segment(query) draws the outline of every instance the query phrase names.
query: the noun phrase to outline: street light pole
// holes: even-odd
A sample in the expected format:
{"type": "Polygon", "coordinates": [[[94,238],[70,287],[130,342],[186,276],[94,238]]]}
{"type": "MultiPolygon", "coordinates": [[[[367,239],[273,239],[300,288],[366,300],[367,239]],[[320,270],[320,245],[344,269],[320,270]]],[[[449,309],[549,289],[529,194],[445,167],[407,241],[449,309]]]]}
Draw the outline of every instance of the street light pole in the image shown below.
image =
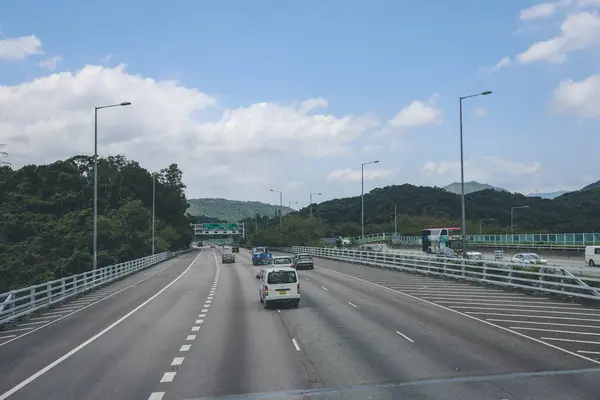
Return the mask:
{"type": "Polygon", "coordinates": [[[521,209],[528,208],[531,206],[528,205],[524,206],[519,206],[511,207],[511,242],[513,239],[512,235],[514,235],[514,210],[517,209],[521,209]]]}
{"type": "Polygon", "coordinates": [[[491,221],[495,219],[493,218],[490,218],[486,219],[480,219],[479,221],[480,229],[480,233],[478,234],[482,235],[482,222],[489,221],[491,221]]]}
{"type": "Polygon", "coordinates": [[[491,91],[485,91],[480,93],[459,98],[460,127],[460,158],[461,180],[461,194],[462,234],[465,239],[467,234],[466,225],[466,209],[465,204],[464,181],[464,167],[463,144],[463,118],[462,103],[465,99],[479,96],[488,95],[492,93],[491,91]]]}
{"type": "Polygon", "coordinates": [[[155,253],[155,208],[156,186],[156,174],[152,174],[153,189],[152,204],[152,255],[156,254],[155,253]]]}
{"type": "Polygon", "coordinates": [[[282,191],[274,190],[275,189],[270,189],[271,192],[274,192],[279,193],[280,197],[280,211],[279,209],[280,217],[280,246],[282,242],[282,225],[283,221],[282,206],[282,191]]]}
{"type": "Polygon", "coordinates": [[[125,106],[131,105],[131,102],[121,102],[123,103],[101,106],[96,106],[94,112],[94,188],[93,211],[93,270],[97,270],[97,235],[98,231],[97,227],[98,213],[98,110],[106,108],[125,106]]]}
{"type": "Polygon", "coordinates": [[[309,205],[310,213],[310,217],[312,217],[312,204],[313,204],[312,200],[312,196],[317,195],[322,195],[322,193],[310,193],[310,207],[309,205]]]}
{"type": "Polygon", "coordinates": [[[398,236],[397,235],[397,208],[398,207],[394,206],[394,237],[398,236]]]}
{"type": "Polygon", "coordinates": [[[379,163],[378,159],[377,161],[373,161],[361,164],[361,240],[363,244],[364,242],[364,166],[367,165],[372,164],[379,163]]]}

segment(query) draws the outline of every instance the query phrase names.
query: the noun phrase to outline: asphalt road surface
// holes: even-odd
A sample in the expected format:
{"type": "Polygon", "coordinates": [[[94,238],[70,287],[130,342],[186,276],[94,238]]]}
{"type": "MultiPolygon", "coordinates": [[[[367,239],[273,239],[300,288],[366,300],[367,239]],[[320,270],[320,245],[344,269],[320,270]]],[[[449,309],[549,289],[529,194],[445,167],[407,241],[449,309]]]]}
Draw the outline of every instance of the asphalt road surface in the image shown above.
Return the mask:
{"type": "Polygon", "coordinates": [[[593,307],[420,276],[326,260],[317,259],[315,271],[300,271],[302,296],[299,308],[262,309],[255,275],[260,268],[251,266],[248,252],[242,249],[235,264],[220,264],[220,251],[207,248],[158,265],[139,282],[119,283],[121,291],[104,292],[111,297],[93,301],[72,314],[65,314],[24,334],[18,333],[0,344],[0,399],[195,399],[228,397],[239,399],[499,399],[597,399],[600,388],[600,309],[593,307]]]}

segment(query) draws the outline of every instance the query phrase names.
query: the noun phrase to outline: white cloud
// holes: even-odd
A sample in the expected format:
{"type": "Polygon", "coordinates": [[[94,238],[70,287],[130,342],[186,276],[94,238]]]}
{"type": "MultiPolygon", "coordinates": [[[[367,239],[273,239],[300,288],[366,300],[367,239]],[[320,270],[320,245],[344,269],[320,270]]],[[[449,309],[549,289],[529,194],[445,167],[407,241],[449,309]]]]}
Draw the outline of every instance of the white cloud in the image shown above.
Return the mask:
{"type": "Polygon", "coordinates": [[[475,114],[476,115],[481,117],[485,116],[489,115],[488,114],[487,110],[481,107],[477,108],[476,108],[474,112],[475,114]]]}
{"type": "MultiPolygon", "coordinates": [[[[473,180],[483,183],[495,185],[513,181],[517,177],[536,174],[540,169],[542,165],[537,161],[527,163],[508,160],[498,156],[488,156],[486,157],[474,158],[466,160],[464,165],[465,177],[465,181],[469,181],[473,180]]],[[[423,165],[421,172],[429,184],[434,184],[443,186],[453,181],[459,181],[460,177],[460,163],[456,161],[442,161],[438,162],[428,162],[423,165]]]]}
{"type": "MultiPolygon", "coordinates": [[[[328,175],[327,179],[331,181],[360,182],[361,180],[361,169],[356,169],[346,168],[344,169],[334,170],[328,175]]],[[[394,173],[394,171],[389,169],[365,168],[364,173],[364,181],[384,179],[391,177],[394,173]]]]}
{"type": "Polygon", "coordinates": [[[521,10],[519,17],[521,21],[529,21],[544,18],[548,18],[554,15],[563,2],[557,3],[540,3],[533,6],[527,9],[521,10]]]}
{"type": "MultiPolygon", "coordinates": [[[[88,65],[78,71],[54,73],[19,85],[0,87],[0,143],[6,143],[10,161],[17,167],[30,163],[38,164],[51,162],[78,154],[93,154],[93,138],[94,106],[131,101],[131,106],[99,110],[98,130],[100,156],[122,154],[152,171],[176,162],[184,172],[184,178],[191,196],[259,197],[265,183],[279,184],[285,191],[285,182],[290,180],[312,182],[316,171],[330,168],[327,163],[337,155],[343,155],[361,147],[353,142],[381,128],[381,121],[371,114],[338,116],[326,112],[327,100],[320,98],[310,99],[291,105],[262,102],[236,108],[227,108],[219,105],[215,98],[194,88],[186,88],[173,81],[159,81],[128,73],[123,65],[112,68],[88,65]],[[309,172],[304,172],[305,166],[316,166],[309,172]]],[[[367,179],[389,176],[390,171],[365,169],[367,179]]],[[[369,141],[373,146],[381,143],[369,141]]]]}
{"type": "Polygon", "coordinates": [[[41,53],[42,45],[41,40],[34,35],[25,36],[0,40],[0,60],[4,59],[7,60],[20,60],[26,58],[27,56],[41,53]]]}
{"type": "Polygon", "coordinates": [[[547,40],[536,42],[525,51],[518,55],[517,58],[520,63],[526,64],[543,61],[555,63],[561,63],[565,61],[568,53],[580,51],[600,45],[600,18],[597,11],[586,11],[569,15],[563,22],[561,26],[559,35],[547,40]]]}
{"type": "Polygon", "coordinates": [[[494,67],[494,69],[500,69],[507,66],[511,64],[511,58],[507,56],[504,56],[494,67]]]}
{"type": "Polygon", "coordinates": [[[419,100],[415,100],[409,105],[405,107],[393,118],[389,121],[389,125],[396,128],[408,128],[441,123],[442,110],[436,107],[437,100],[439,96],[438,94],[433,94],[430,99],[425,102],[419,100]]]}
{"type": "Polygon", "coordinates": [[[577,115],[581,118],[600,118],[600,74],[593,75],[582,81],[577,82],[572,80],[568,80],[561,82],[559,86],[554,90],[553,95],[552,107],[557,112],[571,112],[577,115]]]}
{"type": "Polygon", "coordinates": [[[57,65],[62,59],[59,55],[54,57],[44,59],[39,63],[40,67],[47,69],[51,71],[55,70],[57,66],[57,65]]]}

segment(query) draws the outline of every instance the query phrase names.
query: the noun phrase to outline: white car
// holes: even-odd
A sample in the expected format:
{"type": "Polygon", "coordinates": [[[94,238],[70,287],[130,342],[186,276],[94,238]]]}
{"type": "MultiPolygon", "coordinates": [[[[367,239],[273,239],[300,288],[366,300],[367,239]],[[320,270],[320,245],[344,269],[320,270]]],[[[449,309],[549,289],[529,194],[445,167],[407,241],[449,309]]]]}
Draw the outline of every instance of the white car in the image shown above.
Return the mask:
{"type": "Polygon", "coordinates": [[[294,264],[293,260],[291,256],[274,256],[271,261],[270,265],[273,267],[273,266],[280,267],[285,267],[294,268],[294,264]]]}
{"type": "Polygon", "coordinates": [[[274,267],[262,268],[260,273],[255,276],[259,281],[259,294],[260,300],[263,304],[264,308],[267,309],[272,305],[284,303],[289,304],[297,308],[300,300],[300,286],[298,274],[294,268],[285,267],[274,267]]]}
{"type": "Polygon", "coordinates": [[[534,253],[516,253],[511,260],[511,262],[515,263],[526,264],[537,264],[546,265],[548,261],[542,258],[541,258],[538,254],[534,253]]]}

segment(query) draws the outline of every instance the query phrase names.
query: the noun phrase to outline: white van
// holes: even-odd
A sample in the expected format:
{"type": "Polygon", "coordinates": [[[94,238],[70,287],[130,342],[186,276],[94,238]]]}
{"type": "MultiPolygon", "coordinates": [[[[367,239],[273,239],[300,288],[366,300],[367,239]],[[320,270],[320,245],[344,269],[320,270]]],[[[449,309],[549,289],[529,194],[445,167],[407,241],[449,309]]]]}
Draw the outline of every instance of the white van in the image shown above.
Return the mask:
{"type": "Polygon", "coordinates": [[[286,303],[298,307],[300,299],[300,286],[298,274],[294,268],[287,267],[271,266],[267,268],[262,268],[260,273],[255,276],[259,281],[259,294],[260,300],[263,304],[265,309],[272,305],[280,303],[286,303]]]}
{"type": "Polygon", "coordinates": [[[586,246],[585,251],[585,262],[591,266],[593,266],[600,265],[600,246],[586,246]]]}

